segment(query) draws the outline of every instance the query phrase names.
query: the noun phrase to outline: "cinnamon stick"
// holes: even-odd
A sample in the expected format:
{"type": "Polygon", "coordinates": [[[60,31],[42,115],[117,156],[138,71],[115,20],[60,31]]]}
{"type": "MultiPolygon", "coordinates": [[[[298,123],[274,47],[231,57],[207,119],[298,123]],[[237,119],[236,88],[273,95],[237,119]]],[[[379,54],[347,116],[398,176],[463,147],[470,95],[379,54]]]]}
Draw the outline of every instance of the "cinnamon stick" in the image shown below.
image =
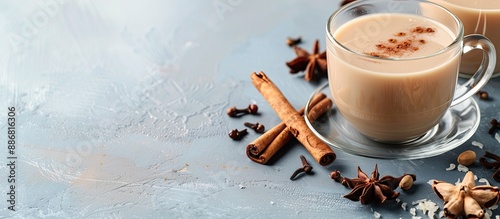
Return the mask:
{"type": "MultiPolygon", "coordinates": [[[[247,146],[247,156],[253,161],[259,163],[264,164],[288,142],[294,137],[290,131],[286,127],[286,125],[279,124],[279,125],[275,127],[282,128],[280,127],[284,126],[283,130],[273,139],[269,145],[265,145],[264,150],[259,154],[255,154],[251,152],[251,148],[257,148],[255,141],[247,146]]],[[[312,100],[310,105],[313,106],[308,113],[308,118],[313,121],[327,111],[332,107],[332,101],[328,98],[324,98],[319,101],[321,102],[314,105],[312,100]]]]}
{"type": "Polygon", "coordinates": [[[318,138],[308,127],[304,120],[288,101],[285,97],[272,81],[271,81],[264,72],[255,73],[255,72],[251,74],[252,82],[255,86],[276,112],[283,122],[286,124],[287,128],[297,140],[303,144],[304,146],[318,163],[323,166],[331,164],[336,158],[336,156],[332,149],[325,143],[318,138]]]}
{"type": "MultiPolygon", "coordinates": [[[[293,138],[293,135],[289,132],[285,123],[281,121],[281,123],[272,128],[255,140],[248,145],[246,151],[248,157],[253,161],[262,164],[264,164],[278,151],[289,141],[293,138]]],[[[321,93],[314,96],[310,103],[310,107],[309,118],[317,118],[315,117],[310,117],[314,114],[319,116],[331,108],[331,100],[327,99],[325,94],[321,93]],[[326,105],[328,101],[327,101],[320,106],[314,107],[320,102],[326,98],[330,103],[329,107],[326,105]]],[[[303,115],[305,108],[303,107],[297,112],[301,115],[303,115]]]]}
{"type": "MultiPolygon", "coordinates": [[[[278,135],[284,130],[285,130],[286,126],[283,121],[281,123],[277,125],[271,129],[266,132],[254,141],[248,145],[248,152],[249,152],[253,155],[257,155],[261,154],[278,135]]],[[[320,101],[326,97],[326,95],[322,93],[315,95],[315,96],[311,102],[311,107],[315,105],[320,101]]],[[[305,108],[303,107],[297,112],[301,115],[303,115],[305,108]]]]}

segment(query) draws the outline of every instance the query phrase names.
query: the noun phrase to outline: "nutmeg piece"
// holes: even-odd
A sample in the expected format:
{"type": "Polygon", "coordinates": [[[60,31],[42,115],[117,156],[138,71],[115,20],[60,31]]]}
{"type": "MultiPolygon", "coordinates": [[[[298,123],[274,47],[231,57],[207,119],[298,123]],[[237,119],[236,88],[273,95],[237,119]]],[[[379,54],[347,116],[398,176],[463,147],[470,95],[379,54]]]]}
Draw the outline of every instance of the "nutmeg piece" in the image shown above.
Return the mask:
{"type": "Polygon", "coordinates": [[[475,152],[471,150],[467,150],[463,152],[458,156],[457,161],[460,164],[465,166],[469,166],[473,164],[475,161],[477,156],[475,152]]]}
{"type": "Polygon", "coordinates": [[[410,175],[405,175],[401,180],[399,184],[399,187],[403,190],[409,190],[413,185],[413,181],[414,183],[413,177],[410,175]]]}

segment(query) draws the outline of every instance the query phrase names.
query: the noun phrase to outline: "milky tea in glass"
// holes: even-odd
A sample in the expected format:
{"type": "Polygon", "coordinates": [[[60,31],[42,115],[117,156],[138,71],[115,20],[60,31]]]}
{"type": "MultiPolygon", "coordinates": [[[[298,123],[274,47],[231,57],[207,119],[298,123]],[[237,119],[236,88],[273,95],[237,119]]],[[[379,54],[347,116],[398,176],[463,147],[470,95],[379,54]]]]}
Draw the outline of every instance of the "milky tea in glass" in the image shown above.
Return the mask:
{"type": "MultiPolygon", "coordinates": [[[[448,9],[462,21],[464,28],[464,35],[476,33],[482,34],[492,41],[493,44],[498,47],[500,46],[500,30],[499,26],[500,16],[500,0],[430,0],[448,9]]],[[[472,75],[477,69],[481,62],[481,51],[475,51],[463,56],[461,63],[460,72],[464,75],[472,75]]],[[[500,65],[496,65],[493,76],[497,76],[500,75],[500,65]]],[[[498,63],[500,58],[499,53],[500,50],[497,50],[497,57],[496,62],[498,63]]]]}
{"type": "Polygon", "coordinates": [[[420,1],[365,0],[349,4],[332,15],[327,24],[327,51],[329,86],[336,106],[342,115],[359,132],[376,141],[396,143],[410,141],[421,136],[438,124],[450,106],[457,104],[470,97],[488,81],[491,76],[495,63],[494,47],[487,39],[479,35],[463,38],[463,27],[459,20],[444,8],[430,2],[420,1]],[[486,62],[483,70],[473,77],[468,83],[474,82],[475,86],[461,87],[462,92],[456,92],[459,68],[462,51],[471,50],[479,45],[484,48],[486,62]],[[466,45],[463,50],[462,42],[466,45]]]}

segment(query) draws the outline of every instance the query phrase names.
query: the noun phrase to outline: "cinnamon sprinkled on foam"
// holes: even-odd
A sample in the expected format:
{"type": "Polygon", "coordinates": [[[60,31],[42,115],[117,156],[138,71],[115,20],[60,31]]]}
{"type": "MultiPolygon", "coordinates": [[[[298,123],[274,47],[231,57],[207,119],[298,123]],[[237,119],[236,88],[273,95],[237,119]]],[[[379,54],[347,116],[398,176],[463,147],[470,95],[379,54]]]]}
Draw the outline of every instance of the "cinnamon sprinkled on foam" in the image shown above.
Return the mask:
{"type": "Polygon", "coordinates": [[[425,44],[427,40],[422,39],[420,35],[425,34],[431,34],[435,32],[435,29],[430,27],[425,27],[417,26],[412,28],[406,32],[398,32],[393,35],[397,37],[403,39],[389,38],[386,42],[380,43],[375,45],[377,51],[370,52],[366,52],[365,54],[376,57],[386,58],[391,57],[400,57],[406,54],[419,50],[421,45],[425,44]]]}

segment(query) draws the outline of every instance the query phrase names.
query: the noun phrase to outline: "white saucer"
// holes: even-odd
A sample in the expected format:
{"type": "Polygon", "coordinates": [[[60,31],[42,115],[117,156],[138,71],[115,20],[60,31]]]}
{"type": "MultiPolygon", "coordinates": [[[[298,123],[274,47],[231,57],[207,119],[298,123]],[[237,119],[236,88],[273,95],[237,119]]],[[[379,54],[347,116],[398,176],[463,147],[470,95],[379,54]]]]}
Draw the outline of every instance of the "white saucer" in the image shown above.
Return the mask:
{"type": "MultiPolygon", "coordinates": [[[[478,104],[472,97],[463,102],[450,108],[441,120],[439,124],[418,139],[409,142],[398,144],[391,144],[376,142],[366,137],[354,129],[336,109],[335,105],[316,121],[312,122],[305,116],[305,120],[310,129],[321,139],[331,146],[352,154],[375,158],[388,159],[414,159],[430,157],[442,154],[459,146],[471,138],[479,126],[480,118],[480,110],[478,104]]],[[[313,96],[319,93],[323,93],[331,98],[330,90],[327,82],[314,92],[308,102],[307,102],[304,115],[306,115],[310,108],[308,106],[313,96]]]]}

